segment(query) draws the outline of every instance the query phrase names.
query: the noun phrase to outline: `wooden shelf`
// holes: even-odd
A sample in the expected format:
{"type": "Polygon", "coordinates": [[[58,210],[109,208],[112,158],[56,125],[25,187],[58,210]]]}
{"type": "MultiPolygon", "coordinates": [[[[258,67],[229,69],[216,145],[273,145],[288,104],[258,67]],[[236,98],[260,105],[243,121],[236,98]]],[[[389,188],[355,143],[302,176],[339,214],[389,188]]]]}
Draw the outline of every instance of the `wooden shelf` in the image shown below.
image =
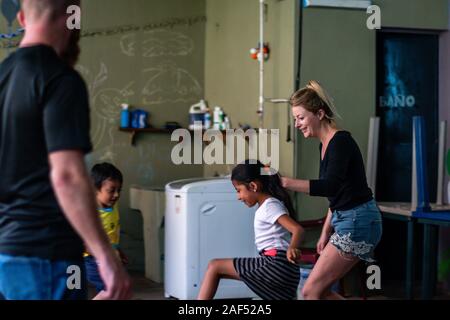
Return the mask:
{"type": "MultiPolygon", "coordinates": [[[[130,139],[131,145],[135,146],[135,138],[137,133],[144,133],[163,134],[172,134],[175,130],[180,129],[187,129],[185,128],[170,129],[158,128],[140,128],[142,129],[136,128],[119,128],[119,131],[123,132],[127,132],[131,134],[130,139]]],[[[226,130],[220,130],[225,140],[226,134],[226,130]]],[[[196,130],[192,130],[188,129],[192,134],[196,130]]],[[[202,130],[202,134],[203,136],[206,131],[207,130],[202,130]]]]}
{"type": "Polygon", "coordinates": [[[154,128],[140,128],[142,129],[136,128],[119,128],[120,131],[126,132],[130,132],[135,133],[139,132],[158,133],[171,133],[176,129],[172,129],[154,128]]]}
{"type": "Polygon", "coordinates": [[[127,132],[131,134],[130,138],[131,144],[131,145],[135,146],[135,138],[137,133],[145,133],[164,134],[171,134],[175,129],[154,128],[119,128],[119,131],[123,132],[127,132]]]}

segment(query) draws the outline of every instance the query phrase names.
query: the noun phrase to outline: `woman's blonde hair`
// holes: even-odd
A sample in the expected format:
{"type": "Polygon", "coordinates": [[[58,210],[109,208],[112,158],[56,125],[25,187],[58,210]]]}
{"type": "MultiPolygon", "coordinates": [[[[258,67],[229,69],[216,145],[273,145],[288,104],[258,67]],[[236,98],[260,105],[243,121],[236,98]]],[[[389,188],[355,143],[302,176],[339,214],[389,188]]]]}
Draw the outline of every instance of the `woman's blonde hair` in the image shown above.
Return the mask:
{"type": "Polygon", "coordinates": [[[321,109],[325,112],[325,118],[330,122],[328,123],[336,124],[336,118],[341,118],[337,112],[331,97],[321,85],[316,80],[311,80],[305,87],[297,91],[291,96],[290,100],[290,104],[294,107],[301,106],[307,110],[315,114],[321,109]]]}

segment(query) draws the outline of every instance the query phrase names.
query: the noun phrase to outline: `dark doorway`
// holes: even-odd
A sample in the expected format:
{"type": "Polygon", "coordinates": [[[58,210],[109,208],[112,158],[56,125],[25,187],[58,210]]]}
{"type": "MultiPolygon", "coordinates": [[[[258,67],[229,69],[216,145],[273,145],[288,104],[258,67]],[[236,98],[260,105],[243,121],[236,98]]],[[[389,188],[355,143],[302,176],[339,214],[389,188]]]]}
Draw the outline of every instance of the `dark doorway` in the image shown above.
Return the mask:
{"type": "Polygon", "coordinates": [[[437,172],[438,134],[438,69],[439,39],[437,34],[419,34],[384,32],[380,32],[377,37],[377,92],[376,113],[380,118],[380,132],[376,197],[377,201],[411,202],[412,146],[412,117],[419,115],[424,117],[426,129],[429,188],[430,201],[434,201],[436,197],[437,172]]]}
{"type": "MultiPolygon", "coordinates": [[[[377,202],[411,202],[412,164],[412,118],[419,115],[424,117],[426,129],[427,170],[430,201],[436,200],[438,141],[438,85],[439,39],[437,34],[419,34],[395,32],[379,32],[377,36],[377,64],[376,113],[380,118],[379,152],[378,157],[376,198],[377,202]]],[[[383,219],[383,237],[376,251],[377,259],[382,270],[385,283],[394,289],[386,294],[402,294],[405,276],[407,223],[391,220],[383,219]]],[[[420,278],[422,231],[417,225],[415,231],[415,279],[420,278]]]]}

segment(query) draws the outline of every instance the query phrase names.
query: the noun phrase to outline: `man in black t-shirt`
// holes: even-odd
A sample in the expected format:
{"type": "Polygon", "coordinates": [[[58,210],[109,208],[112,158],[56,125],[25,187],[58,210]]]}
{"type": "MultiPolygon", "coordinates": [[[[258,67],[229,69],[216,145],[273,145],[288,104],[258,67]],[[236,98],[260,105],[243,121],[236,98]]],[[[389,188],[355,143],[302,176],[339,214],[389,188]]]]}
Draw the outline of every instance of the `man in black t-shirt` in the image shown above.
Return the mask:
{"type": "Polygon", "coordinates": [[[99,269],[106,288],[99,298],[112,299],[126,299],[130,297],[130,280],[111,247],[97,214],[93,188],[84,164],[84,155],[92,150],[89,134],[89,111],[88,94],[84,81],[73,68],[79,53],[79,30],[70,31],[66,26],[68,6],[81,4],[76,0],[24,0],[17,18],[26,31],[19,49],[0,64],[0,299],[75,299],[86,298],[85,278],[82,256],[84,242],[99,262],[99,269]]]}

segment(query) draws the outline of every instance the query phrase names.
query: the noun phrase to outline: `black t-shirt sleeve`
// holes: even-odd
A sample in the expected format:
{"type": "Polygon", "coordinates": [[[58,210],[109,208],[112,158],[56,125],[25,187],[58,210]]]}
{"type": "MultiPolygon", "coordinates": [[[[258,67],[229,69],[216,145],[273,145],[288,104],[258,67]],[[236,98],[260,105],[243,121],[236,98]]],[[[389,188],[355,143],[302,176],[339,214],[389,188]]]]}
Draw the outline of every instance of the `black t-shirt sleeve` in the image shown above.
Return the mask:
{"type": "Polygon", "coordinates": [[[352,154],[352,149],[349,141],[344,137],[336,137],[332,143],[330,143],[326,152],[327,160],[327,171],[325,176],[318,180],[310,180],[310,195],[313,196],[332,197],[336,195],[344,183],[352,154]]]}
{"type": "Polygon", "coordinates": [[[86,153],[90,152],[92,148],[90,137],[90,129],[89,100],[86,85],[79,75],[74,72],[72,73],[67,73],[50,81],[47,86],[44,94],[43,105],[44,129],[48,153],[65,150],[80,150],[86,153]]]}

